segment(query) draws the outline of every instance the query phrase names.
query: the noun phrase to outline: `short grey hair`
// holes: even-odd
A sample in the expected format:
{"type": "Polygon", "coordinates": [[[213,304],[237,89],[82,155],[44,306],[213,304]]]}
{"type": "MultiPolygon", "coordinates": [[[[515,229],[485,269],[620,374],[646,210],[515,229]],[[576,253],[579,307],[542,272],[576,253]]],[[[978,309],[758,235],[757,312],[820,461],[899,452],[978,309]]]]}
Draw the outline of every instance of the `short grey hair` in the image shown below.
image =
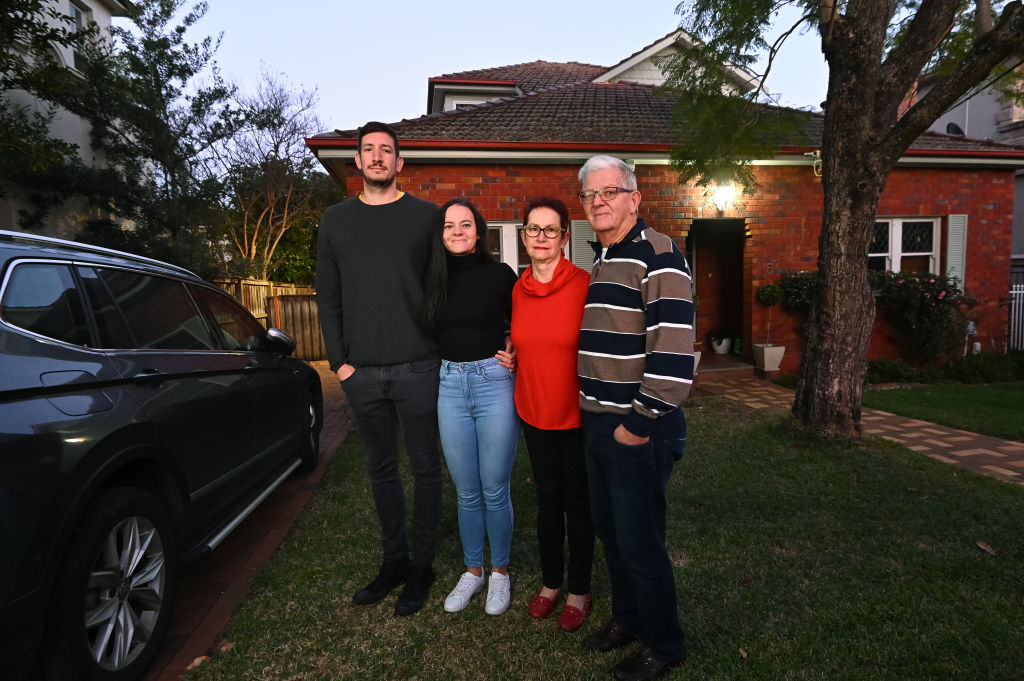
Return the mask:
{"type": "Polygon", "coordinates": [[[581,184],[585,184],[586,178],[592,172],[610,169],[615,169],[620,172],[622,185],[623,187],[632,191],[637,191],[637,184],[634,172],[626,163],[619,158],[607,155],[597,155],[588,159],[581,168],[579,172],[578,178],[581,184]]]}

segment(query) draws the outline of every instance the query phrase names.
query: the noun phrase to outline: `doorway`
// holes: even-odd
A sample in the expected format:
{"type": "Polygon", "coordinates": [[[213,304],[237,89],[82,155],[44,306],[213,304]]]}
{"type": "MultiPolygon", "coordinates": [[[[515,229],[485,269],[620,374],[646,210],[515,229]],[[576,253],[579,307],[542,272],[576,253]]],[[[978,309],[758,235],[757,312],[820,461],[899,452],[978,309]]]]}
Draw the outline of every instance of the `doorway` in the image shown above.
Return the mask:
{"type": "Polygon", "coordinates": [[[696,306],[694,337],[697,348],[709,353],[711,351],[709,337],[712,332],[733,339],[732,353],[743,354],[747,350],[742,347],[743,319],[743,253],[745,241],[745,218],[722,218],[718,219],[694,219],[686,240],[686,254],[691,270],[696,306]],[[738,347],[735,339],[741,339],[738,347]]]}

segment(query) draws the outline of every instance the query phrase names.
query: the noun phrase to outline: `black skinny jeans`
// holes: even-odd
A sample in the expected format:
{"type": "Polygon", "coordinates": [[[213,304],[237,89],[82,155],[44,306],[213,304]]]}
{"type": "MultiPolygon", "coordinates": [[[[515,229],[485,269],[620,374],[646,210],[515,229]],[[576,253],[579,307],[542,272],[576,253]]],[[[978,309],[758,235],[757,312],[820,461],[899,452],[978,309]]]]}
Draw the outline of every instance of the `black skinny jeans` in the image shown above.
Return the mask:
{"type": "Polygon", "coordinates": [[[575,594],[586,594],[590,592],[595,538],[591,516],[582,429],[554,430],[539,429],[523,422],[522,427],[533,471],[538,501],[537,528],[543,585],[555,590],[561,587],[565,570],[564,547],[568,538],[568,592],[575,594]]]}
{"type": "Polygon", "coordinates": [[[414,480],[413,545],[413,563],[428,566],[433,563],[441,515],[442,471],[438,448],[437,403],[440,361],[435,359],[400,364],[357,367],[353,375],[341,383],[361,434],[375,503],[381,526],[383,561],[394,561],[408,556],[405,497],[399,470],[399,426],[403,429],[405,446],[414,480]]]}

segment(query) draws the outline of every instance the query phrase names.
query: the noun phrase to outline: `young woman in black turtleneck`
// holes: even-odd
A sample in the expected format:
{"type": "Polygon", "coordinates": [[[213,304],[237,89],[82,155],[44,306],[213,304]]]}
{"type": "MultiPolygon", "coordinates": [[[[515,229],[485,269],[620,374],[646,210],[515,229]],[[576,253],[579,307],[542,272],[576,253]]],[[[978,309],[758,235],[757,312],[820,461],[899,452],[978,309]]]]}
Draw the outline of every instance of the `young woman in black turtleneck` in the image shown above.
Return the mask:
{"type": "Polygon", "coordinates": [[[427,285],[427,318],[436,330],[442,361],[438,405],[439,430],[446,463],[457,490],[458,519],[466,569],[444,603],[445,611],[456,612],[466,608],[472,597],[487,586],[486,613],[496,615],[506,612],[510,602],[510,584],[507,572],[513,528],[513,511],[510,493],[510,478],[520,428],[513,401],[515,386],[511,355],[507,352],[506,339],[511,313],[511,294],[517,275],[508,265],[493,260],[486,246],[487,224],[475,206],[467,199],[460,198],[447,202],[440,210],[439,238],[444,244],[445,261],[433,269],[442,273],[427,285]],[[484,537],[489,538],[491,571],[489,581],[483,574],[484,537]]]}

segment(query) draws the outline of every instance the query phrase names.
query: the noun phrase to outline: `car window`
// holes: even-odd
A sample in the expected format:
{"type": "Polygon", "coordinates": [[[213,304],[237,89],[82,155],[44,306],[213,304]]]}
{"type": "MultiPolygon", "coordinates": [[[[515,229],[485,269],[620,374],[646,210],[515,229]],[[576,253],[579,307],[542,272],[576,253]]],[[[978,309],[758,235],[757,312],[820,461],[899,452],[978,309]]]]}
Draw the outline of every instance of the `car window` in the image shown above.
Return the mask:
{"type": "Polygon", "coordinates": [[[0,306],[0,316],[9,323],[35,333],[54,339],[82,346],[90,345],[90,336],[81,300],[69,266],[53,263],[23,263],[15,267],[6,286],[0,306]]]}
{"type": "Polygon", "coordinates": [[[195,350],[214,349],[216,346],[204,321],[189,296],[183,283],[171,279],[123,270],[96,268],[99,277],[109,290],[120,309],[135,341],[135,347],[158,349],[191,349],[195,350]]]}
{"type": "Polygon", "coordinates": [[[78,272],[95,318],[100,338],[100,347],[107,348],[134,348],[138,345],[128,326],[127,322],[109,290],[100,278],[96,270],[88,267],[78,267],[78,272]]]}
{"type": "Polygon", "coordinates": [[[193,286],[191,289],[196,298],[212,319],[216,327],[220,331],[223,348],[230,350],[252,350],[263,349],[260,340],[265,332],[262,326],[243,308],[235,301],[226,295],[201,286],[193,286]]]}

